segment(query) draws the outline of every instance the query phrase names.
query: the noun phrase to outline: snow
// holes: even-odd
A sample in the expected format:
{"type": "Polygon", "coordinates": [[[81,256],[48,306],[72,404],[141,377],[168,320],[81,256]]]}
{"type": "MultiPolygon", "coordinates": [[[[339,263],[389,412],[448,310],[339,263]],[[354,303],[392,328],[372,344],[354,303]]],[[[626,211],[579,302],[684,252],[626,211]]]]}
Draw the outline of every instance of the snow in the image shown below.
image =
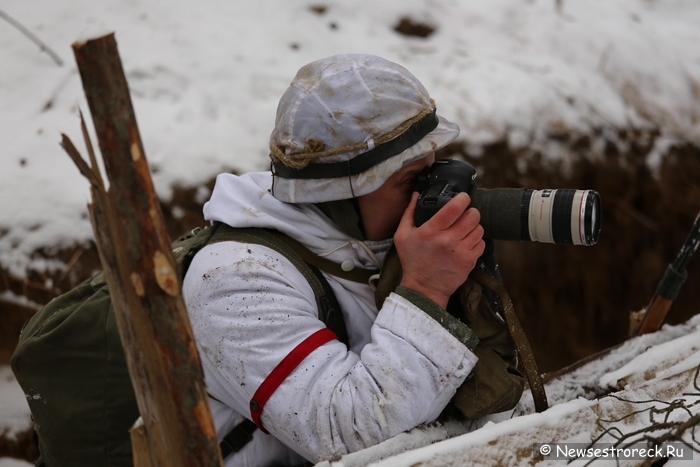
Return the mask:
{"type": "Polygon", "coordinates": [[[700,143],[700,49],[694,46],[700,38],[700,4],[692,0],[663,2],[642,0],[588,1],[539,1],[487,0],[464,2],[444,0],[275,2],[270,0],[242,2],[213,1],[203,5],[182,1],[90,1],[80,0],[16,2],[0,1],[0,8],[30,30],[61,57],[62,67],[6,21],[0,21],[0,60],[7,65],[0,76],[0,139],[1,148],[0,197],[11,201],[0,205],[0,267],[21,278],[30,269],[60,268],[62,264],[31,256],[37,248],[81,244],[92,237],[85,206],[89,198],[88,185],[58,144],[60,133],[66,133],[85,155],[79,130],[78,109],[90,116],[69,44],[115,31],[147,156],[159,196],[168,200],[175,185],[198,186],[221,171],[261,170],[268,165],[267,144],[278,99],[301,64],[340,52],[372,52],[405,65],[428,87],[442,114],[461,125],[461,137],[476,153],[483,144],[506,139],[514,148],[527,144],[541,149],[550,157],[563,157],[560,147],[547,136],[563,133],[590,135],[597,129],[614,139],[610,129],[660,130],[661,136],[649,162],[657,164],[667,146],[677,139],[700,143]],[[435,33],[427,38],[402,36],[392,29],[404,17],[435,27],[435,33]],[[326,7],[321,14],[310,6],[326,7]]]}
{"type": "MultiPolygon", "coordinates": [[[[603,427],[616,426],[627,434],[650,425],[651,408],[655,407],[657,423],[668,413],[668,421],[682,421],[700,413],[700,379],[696,373],[700,365],[700,314],[684,324],[675,326],[665,325],[660,331],[628,340],[604,356],[548,382],[545,386],[550,408],[542,413],[534,413],[531,395],[527,390],[513,411],[494,415],[469,423],[453,421],[448,423],[416,428],[370,448],[344,456],[341,460],[318,463],[318,467],[356,467],[370,465],[378,467],[407,467],[421,463],[426,466],[463,465],[464,459],[469,459],[470,465],[491,466],[497,458],[505,465],[520,465],[531,460],[534,443],[578,443],[585,446],[602,433],[603,427]],[[681,405],[669,411],[669,404],[683,401],[687,411],[681,405]],[[623,419],[624,423],[609,423],[605,420],[623,419]]],[[[0,367],[0,433],[8,429],[10,433],[24,431],[30,426],[27,403],[22,392],[8,367],[0,367]]],[[[695,453],[693,461],[673,461],[665,465],[684,467],[700,464],[700,453],[695,453]]],[[[609,435],[599,440],[605,444],[617,441],[609,435]]],[[[2,464],[10,460],[0,459],[0,467],[26,464],[2,464]]],[[[699,449],[688,433],[684,439],[699,449]]],[[[551,461],[537,465],[559,465],[560,461],[551,461]]],[[[576,461],[571,465],[585,465],[585,461],[576,461]]],[[[600,461],[594,465],[617,465],[600,461]]]]}
{"type": "MultiPolygon", "coordinates": [[[[622,433],[631,433],[649,426],[652,420],[684,421],[700,412],[700,378],[697,373],[700,363],[700,314],[683,325],[665,326],[656,333],[630,339],[606,355],[550,381],[545,386],[550,408],[542,413],[534,413],[531,394],[527,390],[513,411],[484,418],[472,423],[420,427],[373,447],[347,455],[337,461],[321,463],[317,467],[356,467],[370,465],[377,467],[393,467],[463,465],[467,458],[470,466],[492,466],[498,461],[503,465],[524,465],[533,460],[533,445],[544,443],[576,443],[582,448],[601,435],[599,442],[611,444],[617,441],[611,434],[603,435],[604,428],[616,427],[622,433]]],[[[680,467],[700,464],[700,452],[695,452],[692,461],[676,460],[665,464],[680,467]]],[[[617,465],[614,459],[596,461],[595,465],[617,465]]],[[[687,432],[684,439],[699,450],[699,446],[687,432]]],[[[539,465],[561,465],[562,461],[542,461],[539,465]]],[[[570,465],[585,465],[589,461],[577,460],[570,465]]],[[[641,435],[629,440],[641,440],[641,435]]],[[[628,465],[621,459],[621,465],[628,465]]]]}
{"type": "Polygon", "coordinates": [[[18,459],[8,458],[0,458],[0,467],[30,467],[34,465],[34,464],[24,461],[18,459]]]}
{"type": "MultiPolygon", "coordinates": [[[[0,0],[0,10],[24,25],[60,56],[62,66],[0,17],[0,140],[0,268],[22,278],[30,269],[60,269],[64,264],[31,255],[36,249],[70,246],[87,242],[93,237],[86,211],[89,186],[57,143],[65,132],[85,156],[77,112],[89,115],[70,44],[115,31],[147,156],[159,195],[167,201],[175,186],[198,187],[219,172],[265,169],[268,165],[267,146],[278,99],[301,64],[334,53],[371,52],[403,64],[423,82],[437,103],[439,112],[462,127],[460,138],[477,155],[483,145],[505,139],[512,147],[533,146],[552,159],[566,156],[551,136],[566,133],[616,140],[619,129],[660,132],[647,163],[657,167],[669,146],[679,140],[700,144],[700,1],[692,0],[556,0],[399,0],[343,2],[339,0],[237,2],[218,0],[203,3],[170,0],[105,0],[19,1],[0,0]],[[405,37],[392,30],[403,16],[436,28],[429,38],[405,37]]],[[[603,404],[593,399],[613,386],[633,398],[658,387],[670,394],[695,391],[690,387],[669,388],[664,384],[690,372],[700,363],[698,320],[630,341],[601,360],[546,386],[553,408],[542,414],[532,414],[527,392],[517,410],[519,417],[494,416],[479,430],[453,437],[466,427],[454,425],[416,429],[370,450],[348,456],[334,465],[408,465],[436,458],[455,460],[466,446],[485,453],[500,437],[523,443],[516,433],[589,418],[603,404]],[[651,381],[645,378],[650,366],[657,368],[651,381]]],[[[26,404],[7,367],[0,367],[0,430],[22,431],[29,425],[26,404]]],[[[0,458],[0,467],[30,464],[0,458]]],[[[196,194],[200,202],[208,198],[208,189],[201,187],[196,194]]],[[[580,425],[571,422],[568,435],[580,425]]]]}
{"type": "MultiPolygon", "coordinates": [[[[32,428],[29,412],[29,408],[23,392],[16,380],[9,366],[4,366],[0,365],[0,435],[9,439],[14,439],[16,434],[27,431],[32,428]]],[[[0,467],[21,467],[34,465],[20,460],[0,457],[0,467]]]]}
{"type": "Polygon", "coordinates": [[[17,433],[31,428],[31,423],[28,416],[29,410],[28,405],[23,392],[19,386],[9,366],[0,366],[0,415],[0,434],[5,432],[12,433],[17,433]]]}

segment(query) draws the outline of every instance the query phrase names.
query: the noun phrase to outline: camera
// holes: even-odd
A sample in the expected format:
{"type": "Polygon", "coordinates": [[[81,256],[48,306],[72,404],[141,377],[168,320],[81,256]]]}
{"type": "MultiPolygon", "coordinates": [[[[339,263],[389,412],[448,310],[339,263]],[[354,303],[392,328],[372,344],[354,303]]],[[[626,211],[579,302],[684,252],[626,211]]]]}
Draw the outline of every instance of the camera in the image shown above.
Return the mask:
{"type": "Polygon", "coordinates": [[[600,195],[593,190],[559,189],[534,190],[526,188],[504,188],[486,189],[476,187],[476,169],[465,161],[446,159],[440,159],[419,174],[416,183],[420,193],[415,212],[415,223],[418,227],[428,220],[443,206],[458,193],[467,192],[471,198],[471,205],[480,211],[484,237],[499,240],[532,241],[557,244],[594,245],[599,240],[601,225],[600,195]]]}

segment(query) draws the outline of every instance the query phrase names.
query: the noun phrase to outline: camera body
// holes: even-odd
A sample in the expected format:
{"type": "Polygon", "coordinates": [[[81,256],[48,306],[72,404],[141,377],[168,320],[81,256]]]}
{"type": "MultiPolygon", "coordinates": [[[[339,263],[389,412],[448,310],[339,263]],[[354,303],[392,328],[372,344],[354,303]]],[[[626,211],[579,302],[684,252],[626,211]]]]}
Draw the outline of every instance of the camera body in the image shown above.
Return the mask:
{"type": "Polygon", "coordinates": [[[419,226],[429,219],[455,196],[461,192],[466,192],[471,195],[477,175],[476,169],[470,164],[466,162],[448,159],[438,159],[429,167],[418,175],[417,186],[420,193],[415,212],[415,225],[419,226]]]}
{"type": "Polygon", "coordinates": [[[465,161],[440,159],[418,175],[416,185],[420,193],[415,212],[415,225],[419,226],[428,220],[461,191],[471,196],[471,205],[480,211],[484,237],[500,240],[531,241],[560,244],[593,245],[599,240],[601,224],[600,195],[593,190],[559,189],[534,190],[526,188],[509,188],[483,189],[476,186],[476,169],[465,161]]]}

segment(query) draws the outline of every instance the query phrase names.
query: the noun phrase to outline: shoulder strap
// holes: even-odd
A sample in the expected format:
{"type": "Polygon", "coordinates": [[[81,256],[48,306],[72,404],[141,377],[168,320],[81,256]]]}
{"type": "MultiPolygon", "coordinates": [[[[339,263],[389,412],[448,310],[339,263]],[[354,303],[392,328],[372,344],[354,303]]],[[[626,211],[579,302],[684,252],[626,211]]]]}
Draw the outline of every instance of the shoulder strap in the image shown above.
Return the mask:
{"type": "Polygon", "coordinates": [[[371,270],[358,267],[354,265],[351,270],[345,271],[340,264],[334,262],[328,259],[315,254],[299,242],[279,232],[271,231],[272,235],[285,237],[285,241],[289,247],[293,249],[304,261],[333,276],[338,277],[362,284],[366,285],[370,283],[371,277],[379,273],[379,270],[371,270]]]}
{"type": "Polygon", "coordinates": [[[354,266],[350,271],[344,271],[341,265],[318,255],[296,240],[278,231],[259,228],[234,228],[224,224],[220,224],[211,241],[213,242],[241,238],[245,241],[263,244],[279,251],[287,256],[286,251],[291,250],[305,262],[333,276],[368,285],[371,277],[379,272],[378,270],[370,270],[354,266]],[[278,250],[276,244],[280,246],[284,251],[278,250]]]}
{"type": "Polygon", "coordinates": [[[189,233],[180,237],[171,244],[172,250],[181,278],[184,278],[185,274],[188,269],[190,264],[196,253],[209,243],[217,228],[215,225],[209,227],[201,228],[199,227],[194,229],[189,233]]]}
{"type": "Polygon", "coordinates": [[[253,434],[257,427],[254,422],[251,421],[246,418],[240,423],[235,426],[222,440],[219,445],[222,453],[222,458],[225,458],[232,453],[237,452],[245,446],[248,442],[252,440],[253,434]]]}

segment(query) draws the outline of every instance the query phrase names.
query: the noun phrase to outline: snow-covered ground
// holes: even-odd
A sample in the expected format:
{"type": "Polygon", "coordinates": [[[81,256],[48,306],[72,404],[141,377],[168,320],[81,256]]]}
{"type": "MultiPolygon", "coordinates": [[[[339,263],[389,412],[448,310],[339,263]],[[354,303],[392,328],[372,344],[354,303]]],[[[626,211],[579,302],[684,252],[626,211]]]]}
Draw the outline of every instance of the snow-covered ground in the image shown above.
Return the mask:
{"type": "MultiPolygon", "coordinates": [[[[15,434],[31,429],[31,421],[29,415],[29,408],[23,392],[16,380],[9,366],[0,365],[0,435],[7,433],[15,434]]],[[[16,460],[5,459],[0,457],[0,467],[17,467],[32,464],[22,463],[16,460]]]]}
{"type": "MultiPolygon", "coordinates": [[[[542,413],[534,413],[531,394],[526,391],[517,407],[510,413],[498,414],[467,425],[456,423],[433,427],[420,427],[366,450],[347,455],[337,462],[322,463],[318,467],[358,467],[370,464],[380,467],[393,467],[463,465],[488,467],[494,465],[564,465],[562,460],[538,460],[533,445],[585,448],[597,439],[599,448],[609,447],[621,437],[655,425],[660,429],[628,437],[619,447],[635,441],[644,441],[643,434],[658,438],[675,428],[661,427],[660,422],[683,422],[700,413],[700,314],[683,325],[665,327],[658,332],[629,340],[603,357],[552,380],[545,386],[550,408],[542,413]]],[[[681,460],[670,461],[665,465],[679,467],[700,465],[700,452],[692,452],[691,445],[699,451],[698,434],[687,430],[682,438],[688,445],[678,441],[673,441],[672,448],[688,457],[681,460]]],[[[632,461],[622,457],[597,460],[594,465],[606,466],[625,465],[639,465],[640,460],[632,461]]],[[[591,460],[575,460],[571,465],[584,466],[591,460]]]]}
{"type": "MultiPolygon", "coordinates": [[[[549,136],[563,133],[611,135],[613,129],[659,130],[649,163],[657,164],[667,146],[677,140],[700,144],[700,5],[697,0],[413,0],[357,1],[323,0],[288,2],[270,0],[189,2],[181,0],[25,1],[0,0],[0,10],[27,28],[59,55],[61,65],[0,16],[0,229],[0,268],[20,278],[30,269],[62,266],[31,254],[41,247],[76,245],[93,237],[85,207],[89,199],[88,185],[59,146],[60,133],[66,133],[85,155],[79,129],[78,110],[89,116],[70,46],[75,41],[115,31],[130,87],[140,130],[158,193],[167,200],[176,185],[196,187],[219,172],[264,169],[268,165],[267,140],[272,127],[277,101],[300,65],[333,53],[372,52],[405,65],[425,84],[436,101],[440,113],[462,126],[460,138],[477,154],[481,145],[506,139],[512,147],[531,145],[553,159],[566,156],[549,136]],[[429,38],[408,37],[393,30],[403,17],[435,28],[429,38]]],[[[521,426],[534,428],[566,419],[564,414],[591,406],[589,402],[574,401],[546,414],[523,416],[386,461],[380,465],[406,465],[432,458],[435,465],[452,460],[467,446],[483,446],[521,426]]],[[[29,417],[7,368],[0,368],[0,428],[22,429],[29,417]]],[[[666,357],[681,352],[680,344],[641,354],[643,364],[665,365],[666,357]]],[[[599,385],[620,377],[612,366],[600,374],[585,374],[585,380],[599,385]]],[[[573,390],[555,398],[557,403],[576,398],[581,384],[574,382],[573,390]]],[[[683,330],[697,342],[697,320],[683,330]]],[[[698,359],[698,349],[686,355],[686,366],[698,359]]],[[[27,464],[0,458],[1,467],[27,464]]],[[[667,371],[687,374],[674,362],[667,371]]],[[[392,450],[384,446],[379,448],[384,458],[392,450]]],[[[432,441],[443,436],[429,430],[432,441]]],[[[422,436],[409,435],[419,446],[422,436]]],[[[358,465],[348,457],[344,465],[358,465]]]]}
{"type": "MultiPolygon", "coordinates": [[[[549,443],[574,444],[581,449],[600,436],[605,429],[615,428],[620,430],[619,435],[631,433],[662,421],[682,422],[700,414],[700,314],[686,323],[675,326],[665,326],[658,332],[629,340],[599,360],[594,361],[552,380],[545,386],[550,408],[542,413],[534,413],[531,394],[527,390],[513,412],[491,416],[469,424],[454,422],[436,426],[420,427],[371,448],[348,455],[337,461],[320,463],[318,467],[359,467],[371,464],[380,467],[408,467],[421,463],[426,466],[465,465],[488,467],[495,464],[513,466],[535,462],[533,445],[549,443]]],[[[28,408],[22,392],[8,367],[0,367],[0,433],[23,431],[30,427],[28,408]]],[[[670,461],[666,466],[687,467],[700,465],[700,452],[694,452],[691,460],[670,461]]],[[[698,435],[688,430],[681,438],[699,450],[698,435]]],[[[0,458],[0,467],[17,467],[31,464],[0,458]]],[[[616,443],[615,430],[601,438],[599,443],[616,443]]],[[[595,465],[616,466],[614,459],[598,460],[595,465]]],[[[674,429],[669,427],[647,434],[658,437],[674,429]]],[[[561,465],[562,461],[539,461],[537,465],[561,465]]],[[[691,448],[675,441],[675,448],[685,448],[687,456],[691,448]]],[[[580,460],[571,465],[583,466],[588,461],[580,460]]],[[[641,435],[632,437],[627,441],[642,440],[641,435]]],[[[621,459],[621,465],[638,465],[621,459]]]]}

